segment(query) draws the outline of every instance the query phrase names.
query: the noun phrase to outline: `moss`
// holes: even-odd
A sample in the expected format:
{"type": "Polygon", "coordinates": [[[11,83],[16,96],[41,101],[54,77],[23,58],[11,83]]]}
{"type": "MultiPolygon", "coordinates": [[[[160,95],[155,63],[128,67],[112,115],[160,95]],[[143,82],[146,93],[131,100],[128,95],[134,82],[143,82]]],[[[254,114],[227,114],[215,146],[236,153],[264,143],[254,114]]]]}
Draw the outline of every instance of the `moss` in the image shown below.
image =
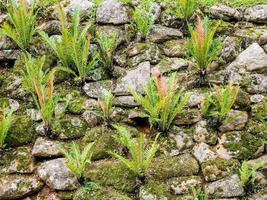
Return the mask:
{"type": "Polygon", "coordinates": [[[109,161],[100,161],[92,163],[88,168],[85,173],[85,178],[86,178],[102,186],[108,186],[120,191],[127,192],[133,192],[136,188],[135,189],[136,183],[136,178],[134,174],[122,163],[117,161],[111,160],[109,161]]]}
{"type": "Polygon", "coordinates": [[[25,145],[33,141],[34,134],[33,121],[27,116],[15,116],[14,120],[11,127],[8,136],[7,134],[6,142],[7,146],[13,146],[11,147],[25,145]]]}
{"type": "Polygon", "coordinates": [[[67,116],[63,119],[60,119],[55,121],[52,126],[52,130],[55,135],[56,135],[61,139],[74,139],[83,136],[87,129],[86,123],[81,119],[77,117],[67,116]]]}
{"type": "Polygon", "coordinates": [[[148,194],[153,195],[155,199],[171,199],[171,194],[169,186],[165,183],[149,179],[146,184],[141,188],[141,194],[143,190],[143,194],[141,195],[145,195],[144,192],[148,194]]]}
{"type": "Polygon", "coordinates": [[[72,191],[59,191],[58,194],[61,200],[72,200],[74,195],[74,192],[72,191]]]}
{"type": "Polygon", "coordinates": [[[233,153],[235,158],[248,160],[246,159],[253,159],[260,155],[262,153],[263,149],[263,140],[258,137],[255,136],[246,132],[231,132],[225,134],[227,142],[224,145],[225,148],[233,153]]]}
{"type": "Polygon", "coordinates": [[[165,180],[173,177],[182,176],[188,176],[192,175],[197,174],[199,170],[199,166],[197,162],[191,155],[187,154],[183,154],[183,155],[175,157],[162,157],[164,156],[155,159],[152,164],[153,168],[151,168],[151,172],[156,179],[159,180],[165,180]]]}
{"type": "Polygon", "coordinates": [[[204,162],[201,166],[204,177],[206,181],[215,181],[225,177],[231,174],[237,173],[237,170],[240,164],[239,161],[234,159],[226,160],[216,159],[218,160],[213,160],[204,162]]]}
{"type": "Polygon", "coordinates": [[[250,106],[250,98],[248,94],[248,92],[247,94],[244,90],[240,89],[236,100],[236,105],[240,106],[239,107],[239,110],[249,110],[250,106]]]}

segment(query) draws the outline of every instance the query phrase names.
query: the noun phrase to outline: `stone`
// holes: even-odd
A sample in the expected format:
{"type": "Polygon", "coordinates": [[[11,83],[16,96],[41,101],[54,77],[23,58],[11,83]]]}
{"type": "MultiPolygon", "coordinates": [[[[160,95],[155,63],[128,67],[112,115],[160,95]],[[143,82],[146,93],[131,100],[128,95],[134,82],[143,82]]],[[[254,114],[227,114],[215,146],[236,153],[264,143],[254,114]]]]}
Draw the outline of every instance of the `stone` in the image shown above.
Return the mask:
{"type": "Polygon", "coordinates": [[[243,196],[244,194],[245,193],[240,180],[239,176],[236,174],[234,174],[234,175],[208,184],[207,186],[207,190],[209,195],[214,198],[227,198],[243,196]]]}
{"type": "Polygon", "coordinates": [[[85,174],[85,178],[87,178],[92,181],[100,185],[107,187],[107,186],[112,187],[117,190],[119,190],[125,192],[132,192],[135,190],[136,178],[134,173],[130,170],[122,163],[117,161],[111,160],[102,160],[93,163],[86,169],[85,174]]]}
{"type": "Polygon", "coordinates": [[[104,0],[98,8],[96,14],[96,20],[98,23],[109,24],[116,24],[114,25],[123,24],[129,22],[128,11],[127,13],[127,8],[120,3],[119,1],[115,0],[104,0]]]}
{"type": "Polygon", "coordinates": [[[227,160],[223,159],[215,159],[217,160],[208,161],[204,162],[201,164],[202,172],[204,176],[204,179],[209,182],[212,181],[216,181],[230,175],[234,172],[238,172],[238,171],[240,164],[238,160],[232,159],[227,160]]]}
{"type": "Polygon", "coordinates": [[[167,27],[160,25],[154,25],[150,33],[147,38],[149,41],[154,42],[160,43],[169,40],[174,39],[178,39],[183,37],[183,33],[181,32],[177,29],[167,27]]]}
{"type": "Polygon", "coordinates": [[[13,99],[7,98],[0,98],[0,109],[1,111],[4,105],[6,108],[6,112],[9,112],[11,110],[14,112],[18,111],[20,107],[20,106],[19,102],[13,99]]]}
{"type": "Polygon", "coordinates": [[[159,182],[160,181],[148,180],[146,184],[140,187],[138,195],[140,200],[167,200],[171,198],[171,195],[168,187],[167,184],[159,182]]]}
{"type": "Polygon", "coordinates": [[[267,198],[267,194],[254,194],[252,195],[247,199],[252,200],[266,200],[267,198]]]}
{"type": "Polygon", "coordinates": [[[159,70],[160,73],[165,74],[163,73],[168,73],[177,71],[185,69],[189,66],[189,62],[187,60],[180,58],[167,58],[162,60],[154,67],[159,70]]]}
{"type": "Polygon", "coordinates": [[[205,143],[201,142],[203,143],[196,144],[193,149],[193,152],[192,152],[196,159],[201,163],[203,163],[205,161],[211,160],[215,160],[217,157],[216,153],[210,149],[210,146],[205,143]]]}
{"type": "Polygon", "coordinates": [[[211,7],[210,7],[209,11],[213,17],[221,19],[226,21],[233,20],[240,20],[242,17],[242,15],[237,9],[229,7],[225,5],[216,5],[211,7]]]}
{"type": "Polygon", "coordinates": [[[185,110],[185,112],[179,114],[174,121],[174,124],[179,126],[180,125],[191,125],[196,123],[201,120],[202,116],[201,117],[201,113],[199,109],[187,109],[189,110],[185,110]]]}
{"type": "Polygon", "coordinates": [[[79,11],[82,15],[82,16],[87,14],[88,12],[94,5],[92,2],[93,1],[87,0],[71,0],[69,4],[65,9],[66,13],[67,13],[72,16],[74,14],[75,10],[79,10],[79,11]]]}
{"type": "Polygon", "coordinates": [[[250,44],[255,43],[255,42],[261,45],[263,45],[267,43],[267,31],[265,27],[263,26],[255,27],[253,26],[249,28],[244,28],[238,29],[234,32],[234,36],[241,39],[246,45],[246,46],[250,44]]]}
{"type": "Polygon", "coordinates": [[[262,163],[263,165],[261,169],[264,171],[267,171],[267,154],[266,154],[264,155],[263,155],[260,157],[253,160],[249,160],[248,163],[249,166],[252,167],[257,163],[262,163]]]}
{"type": "Polygon", "coordinates": [[[224,60],[224,61],[228,63],[233,61],[238,55],[241,43],[240,39],[236,37],[226,37],[223,42],[223,48],[221,52],[221,56],[224,60]]]}
{"type": "Polygon", "coordinates": [[[185,56],[185,51],[186,53],[185,46],[185,41],[181,39],[179,40],[169,40],[160,45],[160,48],[167,57],[181,57],[185,56]]]}
{"type": "Polygon", "coordinates": [[[244,18],[248,21],[250,21],[258,23],[265,23],[266,25],[267,21],[267,5],[255,5],[257,6],[250,7],[245,10],[244,14],[244,18]]]}
{"type": "Polygon", "coordinates": [[[50,20],[52,21],[45,22],[41,24],[38,28],[39,29],[42,31],[43,31],[50,35],[55,35],[60,33],[60,22],[57,20],[50,20]]]}
{"type": "Polygon", "coordinates": [[[89,97],[94,98],[99,98],[103,97],[103,96],[106,92],[114,90],[113,89],[113,81],[109,80],[102,80],[104,81],[100,81],[94,82],[86,83],[83,88],[84,91],[89,97]]]}
{"type": "Polygon", "coordinates": [[[63,154],[60,151],[60,147],[61,149],[64,143],[59,141],[54,140],[50,140],[46,138],[40,137],[38,137],[35,142],[32,151],[32,155],[36,157],[57,157],[63,154]]]}
{"type": "Polygon", "coordinates": [[[1,37],[0,44],[0,50],[13,50],[18,48],[18,46],[16,44],[11,38],[7,37],[3,37],[2,39],[1,37]]]}
{"type": "Polygon", "coordinates": [[[6,61],[17,60],[21,55],[22,51],[20,50],[0,50],[0,61],[6,61]]]}
{"type": "Polygon", "coordinates": [[[134,98],[131,96],[119,96],[115,98],[115,104],[116,106],[127,107],[135,107],[139,105],[137,102],[135,102],[134,98]]]}
{"type": "Polygon", "coordinates": [[[202,181],[200,177],[198,176],[190,176],[188,177],[178,177],[172,178],[168,180],[168,186],[169,184],[172,191],[173,191],[175,195],[178,195],[191,193],[192,188],[196,188],[201,187],[202,181]]]}
{"type": "Polygon", "coordinates": [[[244,68],[249,71],[260,71],[262,72],[267,70],[267,55],[264,51],[257,43],[254,43],[251,45],[236,58],[227,68],[228,70],[235,69],[240,70],[238,69],[244,68]]]}
{"type": "Polygon", "coordinates": [[[68,168],[66,164],[66,162],[64,158],[59,158],[53,160],[47,161],[41,164],[37,169],[37,173],[40,178],[52,189],[59,190],[74,190],[78,188],[79,184],[77,179],[71,172],[68,168]]]}
{"type": "Polygon", "coordinates": [[[265,98],[264,96],[259,94],[260,95],[256,94],[254,96],[253,94],[250,98],[250,101],[253,103],[258,103],[262,102],[265,98]]]}
{"type": "Polygon", "coordinates": [[[8,149],[2,157],[2,159],[1,161],[3,165],[1,165],[0,171],[0,175],[1,173],[8,174],[18,173],[23,174],[29,174],[33,172],[35,168],[35,164],[33,156],[31,154],[31,148],[26,146],[22,147],[15,148],[9,149],[8,149]]]}
{"type": "Polygon", "coordinates": [[[140,63],[137,68],[132,70],[128,71],[126,75],[119,80],[115,89],[114,92],[117,95],[126,95],[130,94],[129,91],[129,89],[131,89],[139,93],[143,93],[142,85],[143,86],[145,86],[147,83],[150,77],[150,63],[148,62],[142,62],[144,63],[140,63]]]}
{"type": "Polygon", "coordinates": [[[204,120],[196,123],[194,131],[194,136],[193,134],[194,141],[198,142],[199,143],[203,142],[211,145],[216,144],[217,140],[217,134],[207,129],[207,121],[204,121],[204,120]]]}
{"type": "Polygon", "coordinates": [[[28,196],[37,192],[40,191],[43,186],[43,182],[36,176],[22,175],[9,175],[0,178],[0,199],[4,200],[15,199],[21,199],[24,197],[28,196]]]}
{"type": "Polygon", "coordinates": [[[220,131],[223,132],[231,131],[236,130],[240,130],[244,128],[248,120],[248,116],[247,112],[240,111],[236,110],[232,110],[228,115],[227,119],[223,121],[221,126],[219,128],[220,131]]]}
{"type": "Polygon", "coordinates": [[[153,166],[153,168],[151,168],[149,173],[153,174],[154,178],[161,181],[166,180],[173,177],[186,176],[196,175],[197,174],[199,170],[199,166],[197,160],[189,154],[183,154],[178,156],[172,157],[158,157],[153,160],[151,166],[153,166]]]}
{"type": "Polygon", "coordinates": [[[26,109],[26,112],[29,117],[34,121],[41,121],[42,120],[40,111],[36,109],[26,109]]]}
{"type": "Polygon", "coordinates": [[[258,94],[267,92],[267,76],[260,74],[252,74],[251,77],[252,80],[250,84],[247,89],[250,94],[258,94]]]}
{"type": "Polygon", "coordinates": [[[188,92],[188,94],[185,94],[189,96],[188,105],[190,107],[196,107],[198,106],[202,103],[204,99],[204,95],[197,91],[192,91],[188,92]]]}

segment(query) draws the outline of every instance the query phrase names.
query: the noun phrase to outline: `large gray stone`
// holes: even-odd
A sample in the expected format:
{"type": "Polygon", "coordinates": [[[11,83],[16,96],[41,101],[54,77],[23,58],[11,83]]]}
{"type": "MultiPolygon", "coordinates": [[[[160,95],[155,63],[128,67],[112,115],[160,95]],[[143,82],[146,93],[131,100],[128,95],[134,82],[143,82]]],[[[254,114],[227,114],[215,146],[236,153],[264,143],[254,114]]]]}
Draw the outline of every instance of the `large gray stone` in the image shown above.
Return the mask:
{"type": "Polygon", "coordinates": [[[89,8],[92,8],[94,4],[93,5],[92,1],[88,0],[71,0],[69,4],[65,9],[68,14],[73,15],[75,11],[75,10],[79,10],[82,15],[85,15],[87,11],[91,9],[89,8]]]}
{"type": "Polygon", "coordinates": [[[267,69],[267,55],[263,49],[256,43],[254,43],[251,45],[236,58],[227,68],[227,70],[231,70],[233,69],[240,70],[244,69],[248,71],[266,71],[267,69]]]}
{"type": "Polygon", "coordinates": [[[130,21],[129,20],[129,19],[126,7],[125,7],[117,0],[104,0],[100,6],[97,10],[96,15],[96,19],[98,23],[111,24],[124,24],[130,21]]]}
{"type": "Polygon", "coordinates": [[[201,142],[203,143],[196,144],[193,149],[193,154],[200,163],[204,162],[205,161],[211,160],[215,160],[217,157],[216,153],[210,149],[210,146],[205,143],[201,142]]]}
{"type": "Polygon", "coordinates": [[[248,114],[245,112],[236,110],[232,110],[228,115],[228,118],[222,122],[222,124],[219,128],[220,131],[223,132],[231,131],[236,130],[240,130],[245,127],[246,124],[248,120],[248,114]]]}
{"type": "Polygon", "coordinates": [[[84,91],[89,97],[94,98],[102,98],[105,93],[113,90],[113,82],[110,80],[102,80],[104,81],[91,82],[84,85],[83,89],[84,91]]]}
{"type": "Polygon", "coordinates": [[[261,23],[265,23],[266,25],[267,21],[267,5],[257,5],[246,9],[244,14],[244,18],[249,21],[261,23]]]}
{"type": "Polygon", "coordinates": [[[182,38],[184,34],[177,29],[167,27],[160,25],[154,25],[152,29],[150,34],[148,36],[148,40],[152,41],[153,42],[163,42],[171,39],[175,39],[182,38]]]}
{"type": "Polygon", "coordinates": [[[40,178],[44,181],[45,181],[48,186],[53,189],[58,190],[74,190],[78,188],[79,184],[77,179],[71,172],[68,168],[65,162],[65,158],[59,158],[53,160],[47,161],[41,164],[37,169],[37,173],[40,178]]]}
{"type": "Polygon", "coordinates": [[[43,183],[37,176],[19,175],[9,175],[1,178],[0,179],[0,199],[3,200],[18,199],[22,199],[22,198],[35,193],[39,191],[43,187],[43,183]]]}
{"type": "Polygon", "coordinates": [[[242,16],[242,15],[237,9],[229,7],[225,5],[215,5],[210,8],[210,10],[209,10],[213,17],[214,17],[225,20],[230,20],[235,19],[240,20],[242,16]]]}
{"type": "Polygon", "coordinates": [[[39,137],[35,142],[34,147],[33,145],[32,155],[33,155],[37,157],[56,157],[61,155],[60,149],[64,143],[59,141],[51,140],[45,139],[47,138],[39,137]]]}
{"type": "Polygon", "coordinates": [[[241,183],[239,176],[236,174],[234,174],[234,175],[208,184],[207,186],[207,190],[210,196],[212,197],[219,198],[223,198],[238,197],[244,195],[244,190],[241,183]]]}
{"type": "Polygon", "coordinates": [[[139,93],[143,93],[142,86],[146,86],[148,79],[149,81],[150,75],[150,63],[148,62],[142,62],[144,63],[140,63],[137,68],[127,72],[127,74],[123,77],[119,81],[114,91],[115,94],[120,95],[125,95],[129,94],[129,89],[133,89],[135,91],[139,93]]]}

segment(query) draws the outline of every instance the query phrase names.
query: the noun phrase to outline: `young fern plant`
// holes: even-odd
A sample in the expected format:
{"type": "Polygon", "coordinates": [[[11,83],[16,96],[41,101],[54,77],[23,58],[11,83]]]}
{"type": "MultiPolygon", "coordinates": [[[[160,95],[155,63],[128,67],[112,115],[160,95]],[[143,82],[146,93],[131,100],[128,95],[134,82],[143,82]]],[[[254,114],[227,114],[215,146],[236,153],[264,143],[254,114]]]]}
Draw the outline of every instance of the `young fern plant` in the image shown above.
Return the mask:
{"type": "Polygon", "coordinates": [[[132,138],[130,133],[128,132],[126,128],[117,125],[113,125],[113,126],[117,131],[118,135],[114,136],[117,142],[126,148],[128,152],[128,157],[124,157],[114,152],[109,152],[112,156],[118,159],[128,167],[140,180],[140,181],[144,181],[147,172],[158,149],[159,149],[159,145],[157,142],[158,134],[157,136],[153,143],[149,146],[147,146],[145,141],[145,137],[143,133],[140,133],[138,138],[132,138]]]}
{"type": "Polygon", "coordinates": [[[202,104],[201,110],[205,117],[211,117],[217,120],[218,120],[219,123],[228,118],[228,115],[233,107],[238,95],[240,86],[234,86],[230,84],[229,84],[225,87],[221,87],[214,85],[211,94],[207,94],[202,104]]]}
{"type": "Polygon", "coordinates": [[[35,3],[34,1],[30,7],[29,7],[28,3],[24,0],[19,0],[18,2],[18,6],[16,1],[12,0],[6,7],[8,12],[8,21],[3,24],[0,29],[0,35],[3,35],[8,37],[12,39],[22,50],[27,51],[29,50],[30,44],[32,38],[36,32],[36,18],[35,7],[35,3]]]}
{"type": "Polygon", "coordinates": [[[113,113],[114,109],[113,104],[114,106],[114,97],[110,91],[106,93],[105,92],[103,99],[101,100],[100,98],[98,101],[99,106],[102,112],[100,115],[105,121],[106,123],[110,124],[111,120],[111,114],[113,113]]]}
{"type": "Polygon", "coordinates": [[[195,0],[178,0],[178,7],[176,11],[176,15],[178,16],[182,16],[182,18],[186,20],[187,24],[189,22],[193,15],[198,5],[198,2],[195,0]]]}
{"type": "Polygon", "coordinates": [[[173,122],[177,115],[182,112],[186,105],[188,101],[188,96],[185,96],[183,92],[177,89],[177,85],[176,74],[172,74],[172,76],[168,79],[157,72],[155,70],[152,74],[153,78],[149,79],[147,86],[143,88],[145,96],[138,94],[135,90],[129,89],[136,102],[140,104],[145,110],[147,114],[146,115],[149,120],[150,126],[155,128],[165,133],[170,129],[173,122]]]}
{"type": "Polygon", "coordinates": [[[199,16],[197,16],[197,20],[194,28],[190,26],[189,27],[189,31],[191,35],[191,39],[187,41],[186,45],[188,52],[188,53],[196,63],[199,70],[199,78],[198,82],[200,86],[207,85],[207,69],[210,64],[217,58],[222,48],[221,42],[217,39],[214,39],[215,34],[217,30],[220,25],[220,21],[213,25],[209,21],[208,17],[205,17],[203,21],[199,16]]]}
{"type": "Polygon", "coordinates": [[[1,112],[2,112],[2,116],[0,116],[0,150],[4,147],[4,143],[10,129],[12,124],[13,118],[13,112],[11,109],[8,113],[5,106],[3,105],[1,112]]]}
{"type": "Polygon", "coordinates": [[[193,200],[208,200],[208,195],[207,191],[204,191],[200,188],[192,188],[193,200]]]}
{"type": "Polygon", "coordinates": [[[66,159],[66,162],[67,166],[71,171],[77,178],[80,182],[83,182],[84,174],[85,170],[87,165],[91,163],[92,152],[93,144],[95,143],[88,143],[81,152],[79,145],[73,142],[71,147],[70,149],[60,148],[60,150],[63,154],[66,159]]]}
{"type": "Polygon", "coordinates": [[[48,72],[43,72],[43,68],[45,61],[45,56],[37,58],[33,58],[30,54],[24,54],[25,70],[23,74],[23,85],[26,91],[30,92],[37,107],[41,114],[41,117],[44,124],[44,128],[45,132],[48,136],[51,136],[51,127],[55,112],[55,108],[59,99],[58,97],[53,95],[54,89],[54,83],[55,73],[60,70],[68,72],[70,71],[62,67],[55,67],[52,71],[48,72]]]}
{"type": "Polygon", "coordinates": [[[263,167],[263,163],[257,163],[255,164],[251,167],[249,166],[247,161],[243,161],[240,169],[239,170],[240,177],[241,181],[241,183],[243,187],[247,193],[252,189],[253,189],[255,181],[255,174],[259,169],[263,167]]]}
{"type": "Polygon", "coordinates": [[[139,6],[135,7],[135,9],[133,15],[133,21],[135,26],[140,34],[142,42],[143,41],[145,41],[153,26],[154,22],[154,17],[152,11],[152,0],[142,0],[139,6]]]}

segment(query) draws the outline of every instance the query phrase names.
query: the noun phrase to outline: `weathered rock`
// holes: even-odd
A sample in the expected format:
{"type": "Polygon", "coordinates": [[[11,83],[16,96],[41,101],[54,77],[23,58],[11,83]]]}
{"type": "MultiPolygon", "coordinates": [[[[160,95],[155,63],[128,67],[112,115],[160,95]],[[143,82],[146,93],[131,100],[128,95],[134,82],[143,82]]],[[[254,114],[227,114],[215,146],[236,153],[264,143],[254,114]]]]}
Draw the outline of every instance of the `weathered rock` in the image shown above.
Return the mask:
{"type": "Polygon", "coordinates": [[[88,83],[84,85],[83,89],[88,96],[92,98],[99,98],[103,97],[103,96],[106,92],[114,90],[113,89],[113,81],[109,80],[103,80],[105,81],[100,81],[88,83]]]}
{"type": "Polygon", "coordinates": [[[250,101],[253,103],[259,103],[263,101],[265,97],[262,95],[254,94],[256,95],[252,95],[250,98],[250,101]]]}
{"type": "Polygon", "coordinates": [[[128,107],[135,107],[139,105],[139,104],[135,102],[134,98],[131,96],[118,96],[120,97],[116,97],[115,102],[115,103],[117,106],[128,107]]]}
{"type": "Polygon", "coordinates": [[[9,174],[16,173],[25,174],[32,173],[34,170],[34,159],[32,155],[31,154],[31,148],[29,147],[18,147],[18,148],[7,150],[9,151],[6,151],[2,158],[1,163],[2,161],[3,166],[1,166],[0,170],[0,174],[3,173],[9,174]]]}
{"type": "Polygon", "coordinates": [[[191,193],[192,188],[196,188],[201,187],[202,181],[200,177],[196,176],[190,176],[188,177],[182,177],[172,178],[168,180],[168,183],[170,186],[175,195],[178,195],[191,193]]]}
{"type": "Polygon", "coordinates": [[[227,68],[228,70],[235,69],[239,70],[241,69],[245,69],[249,71],[266,71],[267,69],[267,55],[264,51],[257,43],[254,43],[251,45],[236,58],[227,68]]]}
{"type": "Polygon", "coordinates": [[[51,188],[57,190],[76,190],[79,184],[77,178],[73,176],[71,172],[68,168],[65,162],[65,158],[60,158],[48,161],[47,161],[41,164],[37,169],[37,173],[40,178],[51,188]]]}
{"type": "Polygon", "coordinates": [[[45,22],[38,27],[39,30],[40,28],[40,30],[45,32],[50,35],[52,35],[59,34],[60,32],[60,22],[57,20],[50,20],[52,21],[45,22]]]}
{"type": "Polygon", "coordinates": [[[167,185],[167,184],[159,182],[160,181],[149,180],[145,185],[140,187],[138,195],[140,200],[167,200],[171,198],[171,194],[170,193],[169,188],[167,185]]]}
{"type": "Polygon", "coordinates": [[[41,114],[39,110],[35,109],[27,109],[26,112],[29,117],[34,121],[41,121],[41,114]]]}
{"type": "Polygon", "coordinates": [[[86,111],[82,114],[82,118],[86,121],[89,128],[95,127],[100,121],[101,120],[99,116],[98,117],[94,111],[86,111]]]}
{"type": "Polygon", "coordinates": [[[267,43],[267,31],[265,27],[263,26],[257,27],[253,27],[253,26],[249,28],[245,28],[239,29],[234,32],[234,36],[240,38],[246,45],[246,46],[253,43],[257,42],[258,44],[263,45],[267,43]]]}
{"type": "Polygon", "coordinates": [[[171,57],[181,57],[185,56],[185,52],[186,52],[185,48],[185,44],[184,40],[180,39],[182,40],[171,40],[167,41],[161,45],[160,46],[161,49],[166,56],[171,57]]]}
{"type": "Polygon", "coordinates": [[[214,198],[225,198],[236,197],[244,195],[244,190],[241,184],[241,182],[239,176],[236,174],[235,174],[231,176],[215,182],[210,183],[207,185],[207,189],[210,196],[214,198]]]}
{"type": "Polygon", "coordinates": [[[72,16],[74,14],[75,10],[79,10],[79,12],[83,15],[87,14],[89,9],[90,10],[93,7],[94,3],[93,5],[92,1],[88,0],[71,0],[69,4],[65,9],[65,10],[68,14],[72,16]]]}
{"type": "MultiPolygon", "coordinates": [[[[50,189],[49,187],[45,186],[38,194],[36,198],[38,198],[35,200],[43,200],[47,199],[52,200],[60,200],[64,198],[60,198],[60,195],[56,192],[50,189]]],[[[26,200],[32,200],[29,198],[30,199],[26,198],[28,199],[23,199],[26,200]]]]}
{"type": "Polygon", "coordinates": [[[244,18],[248,21],[250,21],[260,23],[265,23],[266,25],[267,21],[267,5],[255,5],[257,6],[250,7],[245,10],[244,14],[244,18]]]}
{"type": "Polygon", "coordinates": [[[141,93],[143,92],[142,87],[144,85],[146,85],[150,77],[150,63],[148,62],[142,62],[144,63],[140,63],[137,68],[127,72],[127,74],[123,77],[119,81],[114,91],[115,94],[120,95],[125,95],[129,94],[129,89],[133,89],[135,91],[139,93],[141,93]]]}
{"type": "Polygon", "coordinates": [[[171,72],[180,70],[185,69],[189,66],[189,62],[188,61],[181,58],[167,58],[161,61],[154,67],[158,69],[160,73],[169,73],[171,72]]]}
{"type": "Polygon", "coordinates": [[[9,112],[11,109],[13,112],[17,112],[15,111],[19,110],[20,106],[19,102],[13,99],[7,98],[0,98],[0,110],[2,110],[3,106],[6,107],[6,112],[9,112]]]}
{"type": "Polygon", "coordinates": [[[248,163],[249,166],[252,167],[257,163],[262,163],[263,165],[261,169],[265,171],[267,171],[267,154],[264,155],[258,158],[253,160],[249,160],[248,163]]]}
{"type": "Polygon", "coordinates": [[[215,17],[224,20],[228,21],[231,20],[235,19],[236,20],[240,20],[242,17],[242,15],[237,9],[229,7],[225,5],[217,5],[210,7],[210,9],[209,10],[213,17],[215,17]]]}
{"type": "Polygon", "coordinates": [[[250,199],[248,200],[266,200],[267,198],[267,194],[254,194],[248,198],[250,199]]]}
{"type": "Polygon", "coordinates": [[[211,131],[208,131],[207,126],[207,122],[205,121],[199,121],[195,126],[195,128],[193,137],[195,141],[199,143],[203,142],[209,144],[216,144],[217,138],[217,134],[211,131]]]}
{"type": "Polygon", "coordinates": [[[129,19],[126,7],[122,6],[122,5],[119,1],[115,0],[106,0],[102,2],[100,6],[97,10],[96,15],[96,19],[98,23],[111,24],[124,24],[130,21],[129,20],[129,19]]]}
{"type": "Polygon", "coordinates": [[[110,186],[117,190],[120,190],[126,192],[133,192],[135,189],[136,180],[136,176],[122,163],[121,162],[104,160],[92,163],[87,169],[85,173],[85,178],[87,178],[94,182],[103,186],[110,186]]]}
{"type": "Polygon", "coordinates": [[[149,34],[147,39],[150,41],[155,42],[156,42],[160,43],[171,39],[175,39],[182,38],[183,36],[182,32],[181,32],[177,29],[167,27],[160,25],[154,25],[152,29],[150,34],[149,34]]]}
{"type": "Polygon", "coordinates": [[[238,160],[233,159],[227,160],[219,159],[215,159],[217,160],[203,162],[201,165],[202,170],[205,180],[209,182],[210,181],[215,181],[223,178],[230,175],[234,172],[238,172],[239,163],[238,160]]]}
{"type": "Polygon", "coordinates": [[[217,158],[217,156],[215,152],[210,149],[209,145],[208,145],[204,143],[198,143],[200,144],[196,144],[193,149],[193,154],[200,163],[205,162],[203,161],[213,160],[217,158]]]}
{"type": "Polygon", "coordinates": [[[267,76],[260,74],[254,74],[252,75],[251,76],[252,82],[250,84],[247,89],[249,93],[254,94],[264,93],[267,92],[267,76]]]}
{"type": "Polygon", "coordinates": [[[197,161],[189,154],[182,154],[184,155],[173,157],[161,157],[155,158],[153,162],[152,163],[153,168],[151,168],[151,172],[157,180],[165,180],[173,177],[184,176],[189,176],[197,174],[199,170],[199,167],[197,161]]]}
{"type": "Polygon", "coordinates": [[[175,125],[190,125],[195,123],[201,120],[201,112],[197,109],[189,109],[184,112],[179,114],[176,118],[174,122],[175,125]]]}
{"type": "Polygon", "coordinates": [[[226,37],[224,41],[223,42],[223,48],[221,52],[221,56],[228,64],[228,62],[232,62],[238,55],[241,43],[241,41],[236,37],[226,37]]]}
{"type": "Polygon", "coordinates": [[[37,176],[19,175],[7,175],[9,176],[1,177],[0,180],[0,199],[5,200],[16,199],[20,199],[27,196],[35,193],[39,191],[43,187],[43,183],[42,182],[37,176]]]}
{"type": "Polygon", "coordinates": [[[6,61],[17,60],[20,56],[21,54],[21,50],[0,50],[0,61],[6,61]]]}
{"type": "Polygon", "coordinates": [[[248,120],[248,114],[245,112],[236,110],[232,110],[228,115],[228,118],[222,122],[222,124],[219,128],[220,131],[223,132],[231,131],[236,130],[240,130],[245,127],[246,124],[248,120]]]}
{"type": "Polygon", "coordinates": [[[58,141],[54,140],[50,140],[42,137],[39,137],[35,142],[32,151],[32,155],[38,157],[56,157],[61,155],[60,149],[63,145],[65,143],[58,141]]]}
{"type": "Polygon", "coordinates": [[[1,37],[0,44],[0,50],[5,50],[16,49],[18,48],[15,42],[13,42],[13,40],[11,38],[7,37],[3,37],[2,39],[1,37]]]}
{"type": "Polygon", "coordinates": [[[187,93],[188,97],[189,95],[188,106],[193,107],[199,106],[203,101],[204,99],[204,95],[197,91],[191,91],[187,93]]]}

